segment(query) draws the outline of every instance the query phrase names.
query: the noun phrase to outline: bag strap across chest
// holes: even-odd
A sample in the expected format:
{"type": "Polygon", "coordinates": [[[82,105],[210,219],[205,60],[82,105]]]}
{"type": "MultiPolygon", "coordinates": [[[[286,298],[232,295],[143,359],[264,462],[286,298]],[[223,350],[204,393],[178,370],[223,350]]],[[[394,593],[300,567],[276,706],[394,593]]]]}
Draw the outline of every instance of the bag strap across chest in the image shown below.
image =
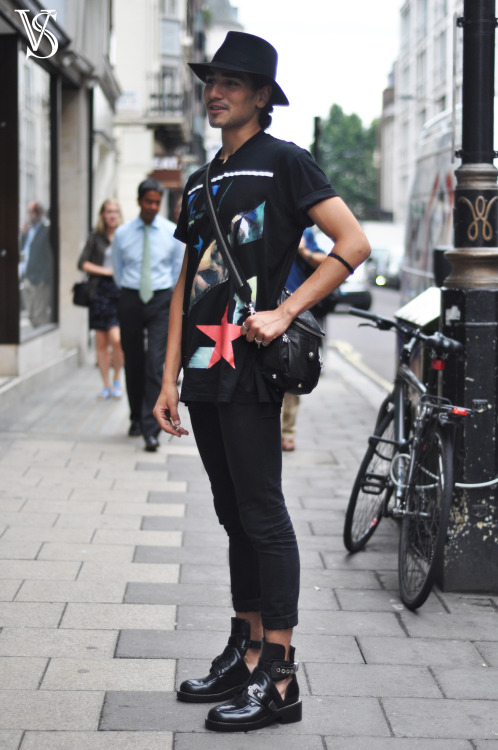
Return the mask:
{"type": "Polygon", "coordinates": [[[204,185],[209,217],[218,245],[218,247],[235,287],[237,293],[252,315],[255,311],[254,301],[252,299],[252,290],[247,280],[237,259],[232,255],[230,243],[227,235],[220,223],[214,204],[214,199],[210,177],[212,164],[212,161],[208,166],[206,170],[204,185]]]}

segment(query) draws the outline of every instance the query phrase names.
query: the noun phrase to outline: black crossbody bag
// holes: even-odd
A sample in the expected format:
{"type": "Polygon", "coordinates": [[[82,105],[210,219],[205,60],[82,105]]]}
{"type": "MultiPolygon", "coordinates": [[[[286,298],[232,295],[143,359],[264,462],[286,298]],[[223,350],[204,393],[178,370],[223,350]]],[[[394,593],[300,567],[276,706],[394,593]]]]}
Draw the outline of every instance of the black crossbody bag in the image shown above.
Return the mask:
{"type": "MultiPolygon", "coordinates": [[[[260,369],[264,378],[281,393],[308,394],[317,386],[322,366],[320,345],[325,335],[310,311],[305,311],[294,320],[286,331],[267,346],[261,347],[258,352],[260,369]]],[[[210,177],[211,163],[207,167],[204,185],[209,215],[219,248],[238,295],[245,305],[250,316],[256,312],[252,296],[251,288],[236,258],[232,255],[228,238],[218,219],[214,203],[210,177]]],[[[291,295],[285,288],[276,304],[276,308],[291,295]]]]}

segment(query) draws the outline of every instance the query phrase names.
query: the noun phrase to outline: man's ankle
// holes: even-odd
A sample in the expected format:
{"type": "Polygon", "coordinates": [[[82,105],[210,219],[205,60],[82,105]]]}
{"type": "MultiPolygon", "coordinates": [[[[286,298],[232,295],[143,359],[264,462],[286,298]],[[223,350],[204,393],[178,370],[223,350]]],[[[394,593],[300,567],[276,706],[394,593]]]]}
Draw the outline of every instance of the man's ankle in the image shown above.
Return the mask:
{"type": "Polygon", "coordinates": [[[261,651],[257,649],[247,649],[246,654],[245,652],[244,658],[246,665],[251,672],[255,669],[258,663],[261,651]]]}

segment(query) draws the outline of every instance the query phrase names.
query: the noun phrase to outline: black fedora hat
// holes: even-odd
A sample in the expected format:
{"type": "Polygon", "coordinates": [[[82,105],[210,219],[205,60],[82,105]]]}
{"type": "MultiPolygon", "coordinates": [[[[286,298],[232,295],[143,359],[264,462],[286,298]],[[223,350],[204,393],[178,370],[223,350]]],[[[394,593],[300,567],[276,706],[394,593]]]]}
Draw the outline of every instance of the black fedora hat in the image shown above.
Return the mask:
{"type": "Polygon", "coordinates": [[[269,103],[273,105],[289,105],[288,99],[280,87],[275,81],[278,57],[277,52],[273,46],[262,38],[242,32],[230,31],[210,63],[189,63],[189,66],[200,79],[205,81],[208,74],[214,68],[248,73],[260,76],[267,80],[272,86],[272,94],[269,103]]]}

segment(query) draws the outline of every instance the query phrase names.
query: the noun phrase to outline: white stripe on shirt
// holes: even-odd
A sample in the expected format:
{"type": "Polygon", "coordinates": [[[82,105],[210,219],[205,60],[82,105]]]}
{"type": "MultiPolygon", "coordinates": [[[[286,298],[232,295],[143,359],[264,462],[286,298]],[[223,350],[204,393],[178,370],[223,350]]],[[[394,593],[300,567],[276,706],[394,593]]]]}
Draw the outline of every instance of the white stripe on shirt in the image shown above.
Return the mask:
{"type": "MultiPolygon", "coordinates": [[[[269,172],[250,170],[239,170],[241,171],[227,172],[222,174],[211,179],[212,183],[219,181],[225,178],[240,176],[245,176],[266,177],[273,178],[274,174],[273,172],[269,172]]],[[[189,196],[196,191],[202,189],[203,184],[199,184],[192,188],[188,193],[189,196]]]]}

